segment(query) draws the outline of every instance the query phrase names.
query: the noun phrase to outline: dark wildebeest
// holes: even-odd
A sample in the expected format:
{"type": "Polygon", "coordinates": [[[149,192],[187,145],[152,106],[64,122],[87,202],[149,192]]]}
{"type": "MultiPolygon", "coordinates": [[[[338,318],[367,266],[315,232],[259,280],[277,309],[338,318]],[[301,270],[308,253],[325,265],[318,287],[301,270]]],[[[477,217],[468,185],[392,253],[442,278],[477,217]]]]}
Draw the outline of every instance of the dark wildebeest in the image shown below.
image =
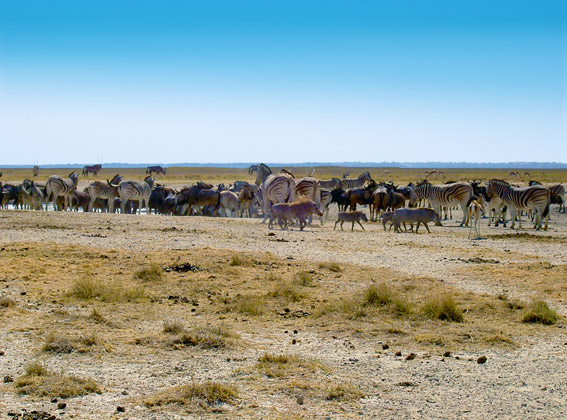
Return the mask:
{"type": "Polygon", "coordinates": [[[331,191],[331,203],[337,203],[339,212],[340,211],[345,211],[349,203],[348,192],[340,188],[331,191]]]}
{"type": "Polygon", "coordinates": [[[148,175],[152,175],[152,173],[166,175],[166,169],[160,166],[149,166],[148,168],[147,166],[146,174],[148,175]]]}
{"type": "Polygon", "coordinates": [[[220,203],[220,192],[212,189],[212,185],[201,182],[199,182],[195,185],[190,187],[186,187],[177,195],[176,214],[192,214],[192,210],[196,207],[202,213],[203,208],[209,205],[212,205],[214,209],[213,214],[216,215],[218,211],[220,203]]]}
{"type": "Polygon", "coordinates": [[[303,198],[291,203],[282,203],[274,204],[272,207],[269,223],[269,228],[271,229],[273,225],[273,221],[277,218],[279,224],[282,229],[287,229],[288,222],[298,219],[300,224],[300,230],[303,230],[307,223],[306,219],[315,214],[319,216],[323,215],[314,201],[303,198]]]}
{"type": "Polygon", "coordinates": [[[248,217],[251,218],[254,212],[254,202],[255,196],[253,187],[250,186],[249,188],[247,187],[242,188],[238,193],[238,199],[240,203],[240,217],[243,217],[245,210],[248,214],[248,217]]]}
{"type": "Polygon", "coordinates": [[[72,207],[74,211],[78,211],[79,207],[81,208],[83,212],[87,212],[88,210],[88,206],[90,201],[90,197],[87,193],[83,191],[79,191],[75,190],[73,194],[72,201],[72,207]]]}
{"type": "Polygon", "coordinates": [[[101,164],[95,164],[97,165],[93,165],[89,166],[89,165],[83,167],[82,173],[83,175],[88,177],[89,173],[91,173],[96,177],[100,171],[102,167],[101,164]]]}
{"type": "Polygon", "coordinates": [[[405,206],[405,199],[403,195],[401,193],[395,192],[393,188],[391,188],[388,192],[388,196],[387,209],[391,211],[395,211],[396,209],[401,208],[405,206]]]}
{"type": "Polygon", "coordinates": [[[363,230],[365,230],[363,226],[360,221],[361,220],[368,221],[367,217],[363,212],[359,211],[354,211],[350,212],[339,212],[337,221],[335,222],[334,229],[336,229],[336,224],[340,223],[341,230],[343,230],[343,222],[352,222],[352,226],[351,231],[353,231],[355,222],[359,224],[363,230]]]}
{"type": "Polygon", "coordinates": [[[402,223],[417,223],[416,230],[417,234],[420,224],[424,224],[429,234],[430,232],[427,223],[432,222],[438,226],[442,226],[439,216],[432,208],[411,208],[413,209],[404,208],[396,210],[393,217],[393,221],[396,232],[401,232],[400,225],[402,223]]]}
{"type": "Polygon", "coordinates": [[[150,195],[148,207],[149,207],[149,214],[153,208],[155,214],[162,214],[166,213],[171,214],[173,210],[173,208],[175,201],[175,191],[172,189],[158,184],[152,191],[150,195]]]}
{"type": "Polygon", "coordinates": [[[350,206],[350,211],[356,211],[356,204],[367,205],[372,205],[372,196],[374,191],[377,187],[377,183],[372,180],[367,183],[366,187],[352,189],[348,191],[349,202],[350,206]]]}
{"type": "Polygon", "coordinates": [[[381,212],[387,210],[388,206],[388,192],[387,188],[383,186],[379,186],[379,187],[375,189],[372,195],[372,203],[370,213],[370,217],[371,221],[377,221],[379,217],[381,212]]]}

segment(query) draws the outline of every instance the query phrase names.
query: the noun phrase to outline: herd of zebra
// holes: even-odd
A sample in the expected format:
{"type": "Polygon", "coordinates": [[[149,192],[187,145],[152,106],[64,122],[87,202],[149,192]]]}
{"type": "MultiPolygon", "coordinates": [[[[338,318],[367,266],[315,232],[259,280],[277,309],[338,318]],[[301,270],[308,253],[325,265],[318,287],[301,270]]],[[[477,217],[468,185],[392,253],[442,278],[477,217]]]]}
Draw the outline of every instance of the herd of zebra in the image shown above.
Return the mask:
{"type": "MultiPolygon", "coordinates": [[[[535,229],[547,229],[550,205],[556,202],[560,206],[559,210],[565,212],[565,188],[560,184],[545,186],[533,181],[526,187],[514,186],[505,181],[493,179],[483,185],[479,182],[452,182],[435,185],[426,180],[400,188],[391,182],[375,182],[367,171],[356,178],[334,178],[327,180],[317,180],[312,172],[298,179],[293,173],[285,169],[275,173],[264,163],[249,167],[249,174],[256,175],[256,182],[237,181],[228,186],[221,184],[216,186],[202,182],[178,190],[155,183],[150,170],[157,171],[153,166],[147,169],[148,176],[142,181],[125,180],[118,174],[106,182],[93,181],[82,191],[77,190],[79,174],[76,170],[65,179],[57,175],[50,176],[44,185],[29,179],[18,185],[0,184],[0,207],[12,206],[16,209],[27,209],[40,210],[51,208],[65,211],[74,210],[112,212],[132,213],[139,212],[179,215],[212,215],[262,217],[265,222],[274,204],[292,202],[301,196],[313,201],[319,210],[327,215],[331,203],[337,203],[339,211],[355,211],[358,204],[368,206],[371,221],[377,221],[383,212],[402,208],[429,205],[441,216],[448,218],[453,208],[460,207],[464,214],[460,226],[469,225],[469,206],[473,200],[482,203],[491,224],[507,223],[506,216],[509,211],[513,229],[524,211],[532,214],[535,229]]],[[[322,225],[324,216],[320,216],[322,225]]]]}

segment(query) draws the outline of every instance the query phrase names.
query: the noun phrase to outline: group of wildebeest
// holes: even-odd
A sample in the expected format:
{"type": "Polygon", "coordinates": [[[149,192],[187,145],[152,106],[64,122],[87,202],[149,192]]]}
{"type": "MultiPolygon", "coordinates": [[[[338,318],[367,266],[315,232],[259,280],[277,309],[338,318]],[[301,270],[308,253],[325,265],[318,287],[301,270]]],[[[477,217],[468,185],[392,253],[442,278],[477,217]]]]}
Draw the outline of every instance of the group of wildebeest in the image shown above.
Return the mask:
{"type": "MultiPolygon", "coordinates": [[[[54,175],[43,184],[27,179],[19,185],[0,184],[0,204],[4,207],[11,204],[15,209],[47,210],[51,204],[54,210],[75,210],[131,213],[141,212],[143,207],[147,213],[178,215],[236,216],[263,217],[263,222],[269,219],[269,228],[276,220],[283,230],[298,222],[301,231],[315,214],[322,224],[331,203],[337,203],[339,212],[335,225],[349,222],[353,231],[356,222],[364,229],[360,221],[382,221],[385,230],[388,222],[398,232],[409,225],[416,233],[422,223],[429,233],[428,223],[441,224],[441,217],[448,218],[454,208],[460,207],[463,212],[462,226],[474,226],[476,234],[480,237],[479,222],[480,217],[489,217],[489,225],[502,223],[506,226],[508,212],[513,228],[524,212],[530,215],[536,229],[547,228],[550,205],[556,202],[565,213],[565,188],[560,184],[545,186],[533,181],[526,187],[514,186],[505,181],[493,179],[483,184],[479,182],[450,182],[434,185],[426,180],[403,187],[396,186],[391,182],[375,182],[367,171],[356,178],[334,178],[327,180],[316,179],[313,172],[304,177],[298,178],[285,168],[275,174],[265,163],[249,167],[249,174],[256,174],[256,182],[238,181],[228,186],[199,182],[178,190],[156,183],[150,172],[166,173],[161,167],[148,167],[149,175],[142,181],[124,180],[118,173],[112,180],[91,182],[82,192],[77,190],[79,174],[76,170],[66,178],[54,175]],[[368,206],[369,220],[363,211],[357,210],[357,205],[368,206]]],[[[100,165],[83,169],[83,174],[98,173],[100,165]]]]}

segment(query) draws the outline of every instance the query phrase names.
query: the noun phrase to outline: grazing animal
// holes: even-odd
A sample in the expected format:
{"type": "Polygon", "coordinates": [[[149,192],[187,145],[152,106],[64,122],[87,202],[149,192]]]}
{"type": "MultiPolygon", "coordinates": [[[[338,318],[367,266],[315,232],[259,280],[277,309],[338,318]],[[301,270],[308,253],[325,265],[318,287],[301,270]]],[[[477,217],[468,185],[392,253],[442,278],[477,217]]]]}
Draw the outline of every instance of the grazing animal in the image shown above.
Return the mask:
{"type": "Polygon", "coordinates": [[[341,180],[338,178],[334,177],[329,180],[319,180],[319,186],[328,190],[331,191],[338,189],[341,185],[341,180]]]}
{"type": "Polygon", "coordinates": [[[237,194],[231,191],[226,190],[220,192],[220,207],[223,211],[225,216],[229,216],[228,215],[229,210],[231,217],[236,217],[240,209],[240,203],[237,194]]]}
{"type": "Polygon", "coordinates": [[[150,175],[150,177],[153,173],[157,174],[166,175],[166,169],[160,166],[148,166],[146,170],[146,175],[150,175]]]}
{"type": "Polygon", "coordinates": [[[440,215],[442,207],[452,207],[456,205],[460,205],[463,212],[463,219],[459,226],[468,225],[468,206],[473,196],[473,189],[471,185],[465,182],[460,182],[448,184],[432,185],[427,181],[423,181],[416,186],[411,192],[409,207],[414,207],[419,199],[427,199],[435,211],[440,215]]]}
{"type": "Polygon", "coordinates": [[[254,189],[251,185],[250,187],[245,187],[241,189],[238,193],[238,198],[240,205],[240,217],[243,217],[244,212],[247,212],[248,217],[251,218],[254,212],[254,207],[255,196],[254,189]]]}
{"type": "MultiPolygon", "coordinates": [[[[360,175],[355,179],[351,179],[344,177],[340,182],[340,189],[346,190],[363,187],[366,182],[370,182],[372,180],[371,176],[369,172],[365,172],[360,175]]],[[[348,176],[348,173],[344,175],[348,176]]]]}
{"type": "Polygon", "coordinates": [[[32,168],[33,177],[37,177],[39,174],[39,167],[38,165],[34,165],[33,170],[32,168]]]}
{"type": "Polygon", "coordinates": [[[367,205],[372,205],[372,196],[374,191],[377,187],[377,185],[372,179],[365,187],[361,188],[357,188],[349,190],[348,194],[350,207],[350,211],[356,211],[356,204],[367,205]]]}
{"type": "Polygon", "coordinates": [[[85,189],[89,196],[89,200],[90,200],[87,211],[94,211],[94,204],[97,199],[99,199],[107,201],[109,213],[114,213],[114,199],[119,196],[118,190],[118,186],[122,180],[122,177],[117,173],[111,180],[106,182],[94,181],[87,187],[85,189]]]}
{"type": "Polygon", "coordinates": [[[469,219],[471,219],[473,223],[471,225],[471,229],[469,232],[469,239],[473,227],[477,239],[481,239],[480,226],[480,221],[481,217],[485,214],[485,207],[479,200],[475,199],[470,203],[468,207],[469,215],[469,219]]]}
{"type": "Polygon", "coordinates": [[[400,225],[403,223],[417,223],[415,232],[418,233],[419,226],[423,224],[426,228],[429,234],[430,232],[427,223],[432,222],[437,226],[442,226],[438,213],[434,209],[428,208],[403,208],[395,211],[392,218],[396,232],[401,232],[400,225]]]}
{"type": "Polygon", "coordinates": [[[28,196],[28,201],[32,210],[43,210],[43,206],[45,202],[45,193],[44,189],[39,186],[33,181],[26,179],[22,184],[21,188],[27,192],[28,196]]]}
{"type": "Polygon", "coordinates": [[[270,214],[271,209],[274,204],[283,203],[290,203],[294,201],[295,193],[295,179],[289,173],[283,173],[273,174],[270,168],[266,165],[262,163],[259,165],[252,165],[249,169],[250,174],[256,173],[256,185],[260,186],[263,200],[262,205],[264,217],[261,223],[264,223],[270,214]]]}
{"type": "Polygon", "coordinates": [[[337,203],[339,212],[340,211],[345,211],[347,206],[348,206],[349,202],[348,192],[340,188],[331,191],[331,203],[337,203]]]}
{"type": "MultiPolygon", "coordinates": [[[[518,216],[519,222],[519,227],[521,230],[521,211],[526,211],[535,210],[536,218],[534,227],[538,230],[542,227],[543,220],[545,217],[545,225],[544,230],[548,229],[548,223],[550,199],[550,192],[549,188],[539,185],[535,185],[523,188],[513,187],[506,181],[493,179],[487,183],[487,194],[497,194],[506,204],[510,212],[512,223],[511,228],[514,229],[516,216],[518,216]]],[[[504,226],[506,222],[504,213],[504,226]]]]}
{"type": "Polygon", "coordinates": [[[141,208],[145,207],[147,215],[149,212],[149,207],[148,209],[149,200],[154,182],[154,178],[150,175],[145,178],[143,182],[128,180],[121,181],[118,185],[110,184],[112,186],[116,186],[118,194],[120,198],[121,212],[125,214],[125,208],[127,201],[138,202],[138,213],[141,213],[141,208]]]}
{"type": "MultiPolygon", "coordinates": [[[[390,231],[394,225],[393,224],[393,220],[394,212],[392,211],[387,211],[383,213],[382,214],[382,222],[384,230],[385,232],[386,230],[386,225],[389,221],[391,223],[390,226],[390,231]]],[[[404,223],[404,227],[405,229],[405,225],[404,223]]]]}
{"type": "Polygon", "coordinates": [[[324,216],[321,216],[320,219],[321,227],[323,224],[323,218],[327,218],[328,220],[329,208],[331,201],[332,196],[331,195],[331,191],[325,188],[321,188],[320,191],[320,209],[324,214],[324,216]]]}
{"type": "Polygon", "coordinates": [[[292,222],[295,218],[299,220],[300,228],[301,232],[308,222],[305,220],[313,214],[320,216],[323,215],[314,201],[304,198],[300,198],[299,200],[291,203],[277,203],[272,206],[269,222],[269,228],[271,229],[273,225],[273,221],[277,219],[281,229],[287,229],[288,223],[292,222]]]}
{"type": "Polygon", "coordinates": [[[372,205],[370,211],[370,221],[377,221],[380,215],[383,211],[387,210],[388,204],[388,191],[385,186],[380,186],[375,189],[372,195],[372,205]]]}
{"type": "Polygon", "coordinates": [[[176,213],[181,215],[186,214],[191,215],[195,207],[201,215],[206,206],[212,206],[212,212],[215,216],[218,211],[220,203],[220,192],[213,189],[213,185],[202,182],[198,182],[197,184],[190,187],[183,188],[177,196],[176,213]]]}
{"type": "Polygon", "coordinates": [[[310,177],[304,177],[296,181],[295,190],[295,195],[299,197],[300,196],[304,196],[311,200],[315,202],[321,211],[321,188],[316,178],[310,177]]]}
{"type": "Polygon", "coordinates": [[[83,175],[88,177],[89,173],[91,173],[96,177],[102,168],[102,165],[100,164],[95,164],[97,165],[93,165],[89,166],[89,165],[83,167],[82,173],[83,175]]]}
{"type": "Polygon", "coordinates": [[[354,224],[357,223],[360,225],[363,230],[365,230],[363,226],[360,221],[368,221],[368,220],[364,212],[360,211],[353,211],[349,212],[339,212],[337,221],[335,222],[334,229],[335,231],[337,223],[340,223],[341,230],[345,230],[343,228],[343,222],[352,222],[351,232],[354,230],[354,224]]]}
{"type": "Polygon", "coordinates": [[[63,196],[64,198],[64,210],[67,211],[71,204],[71,200],[73,193],[76,189],[78,181],[79,175],[75,170],[68,177],[68,179],[64,179],[56,174],[49,177],[46,183],[46,202],[53,201],[55,205],[56,197],[63,196]]]}

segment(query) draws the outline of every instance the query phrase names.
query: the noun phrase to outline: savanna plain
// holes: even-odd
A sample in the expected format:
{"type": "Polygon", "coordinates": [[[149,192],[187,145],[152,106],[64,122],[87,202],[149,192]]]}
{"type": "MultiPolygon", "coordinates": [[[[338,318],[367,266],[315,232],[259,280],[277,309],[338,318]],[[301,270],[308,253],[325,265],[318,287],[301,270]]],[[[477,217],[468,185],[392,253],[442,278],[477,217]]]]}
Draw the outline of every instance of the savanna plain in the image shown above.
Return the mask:
{"type": "MultiPolygon", "coordinates": [[[[0,418],[107,419],[343,419],[347,418],[410,419],[560,419],[567,413],[567,216],[552,205],[549,231],[535,231],[524,218],[524,230],[487,226],[487,219],[482,219],[482,240],[471,239],[470,228],[458,227],[462,213],[454,210],[454,218],[419,234],[389,232],[377,223],[364,223],[365,230],[334,230],[335,205],[322,227],[317,220],[303,231],[270,229],[258,219],[0,210],[0,418]]],[[[171,168],[158,182],[177,187],[199,180],[230,183],[236,180],[254,181],[245,169],[171,168]]],[[[349,168],[352,176],[370,169],[373,179],[405,183],[423,178],[423,170],[349,168]]],[[[500,178],[521,183],[504,170],[446,170],[447,181],[500,178]]],[[[567,181],[567,171],[531,171],[531,177],[545,183],[567,181]]],[[[143,179],[143,170],[103,169],[98,178],[107,179],[120,172],[133,179],[143,179]]],[[[2,181],[21,181],[32,174],[29,169],[5,170],[2,181]]],[[[323,179],[344,174],[347,168],[318,168],[315,175],[323,179]]],[[[38,180],[53,174],[67,175],[71,170],[42,170],[38,180]]],[[[82,177],[80,190],[89,182],[82,177]]]]}

